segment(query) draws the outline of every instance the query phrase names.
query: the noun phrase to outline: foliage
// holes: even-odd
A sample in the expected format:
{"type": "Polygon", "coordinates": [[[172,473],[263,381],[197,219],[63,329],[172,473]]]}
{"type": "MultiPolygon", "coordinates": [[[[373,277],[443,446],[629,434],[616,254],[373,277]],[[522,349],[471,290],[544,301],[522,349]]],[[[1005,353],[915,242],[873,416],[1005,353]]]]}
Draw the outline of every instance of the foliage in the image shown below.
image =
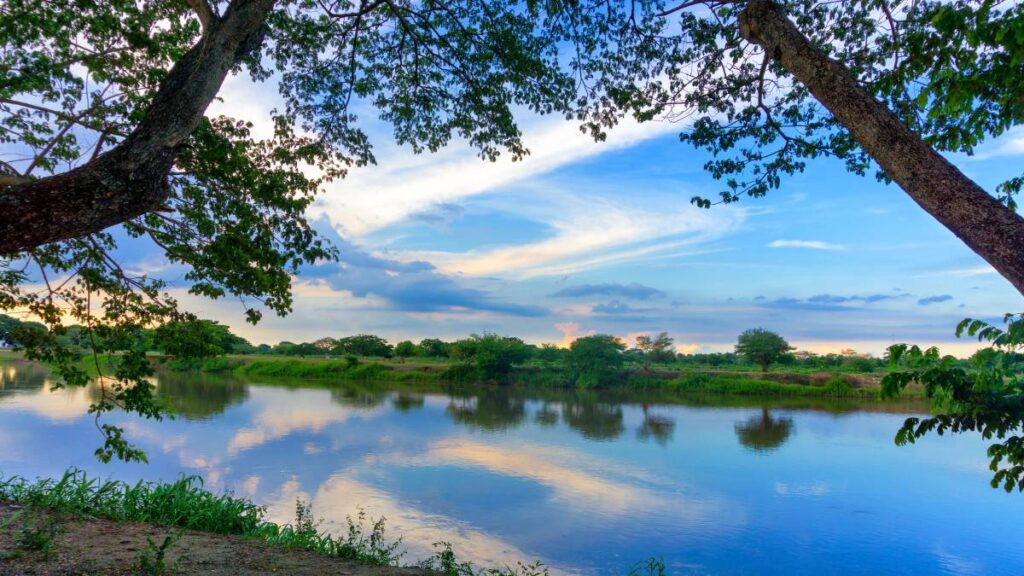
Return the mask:
{"type": "Polygon", "coordinates": [[[650,363],[663,363],[671,361],[675,358],[675,354],[672,349],[673,339],[669,336],[667,332],[662,332],[654,337],[647,335],[641,335],[636,337],[636,348],[640,350],[643,354],[645,367],[649,367],[650,363]]]}
{"type": "Polygon", "coordinates": [[[767,372],[770,364],[777,361],[786,353],[793,349],[784,338],[773,332],[758,328],[747,330],[741,334],[735,347],[736,353],[743,356],[750,362],[759,365],[763,371],[767,372]]]}
{"type": "Polygon", "coordinates": [[[154,343],[159,350],[173,357],[201,359],[221,355],[227,352],[224,346],[226,338],[230,333],[226,327],[207,320],[192,319],[165,323],[158,327],[155,332],[154,343]]]}
{"type": "Polygon", "coordinates": [[[395,345],[394,352],[395,356],[402,358],[409,358],[415,355],[417,350],[416,345],[410,341],[406,340],[400,342],[395,345]]]}
{"type": "Polygon", "coordinates": [[[390,358],[393,354],[393,349],[389,343],[383,338],[374,335],[362,334],[338,339],[336,345],[331,351],[331,355],[344,355],[349,354],[364,357],[373,357],[390,358]]]}
{"type": "Polygon", "coordinates": [[[439,339],[429,339],[423,339],[417,346],[418,354],[425,357],[434,358],[448,358],[450,345],[439,339]]]}
{"type": "Polygon", "coordinates": [[[450,353],[451,357],[474,369],[476,378],[483,380],[500,381],[506,378],[514,366],[524,364],[528,358],[528,348],[520,338],[500,336],[492,333],[485,333],[481,335],[473,334],[468,338],[455,342],[452,346],[450,353]]]}
{"type": "Polygon", "coordinates": [[[896,345],[889,348],[890,372],[882,379],[882,394],[890,397],[903,393],[912,382],[922,385],[928,397],[933,398],[941,414],[926,418],[908,418],[895,436],[898,445],[912,443],[930,433],[953,433],[978,432],[987,440],[998,440],[989,447],[990,468],[994,474],[991,483],[993,487],[1001,486],[1008,492],[1014,489],[1024,492],[1024,440],[1019,433],[1024,419],[1024,365],[1019,354],[1024,344],[1024,315],[1009,314],[1004,317],[1005,329],[999,328],[981,320],[966,319],[957,326],[957,335],[975,336],[989,345],[972,356],[968,367],[949,355],[944,356],[934,347],[923,350],[916,346],[896,345]]]}
{"type": "Polygon", "coordinates": [[[567,366],[577,386],[589,387],[606,385],[613,382],[621,376],[624,359],[622,355],[625,346],[617,337],[606,335],[594,335],[577,338],[570,346],[567,361],[567,366]]]}

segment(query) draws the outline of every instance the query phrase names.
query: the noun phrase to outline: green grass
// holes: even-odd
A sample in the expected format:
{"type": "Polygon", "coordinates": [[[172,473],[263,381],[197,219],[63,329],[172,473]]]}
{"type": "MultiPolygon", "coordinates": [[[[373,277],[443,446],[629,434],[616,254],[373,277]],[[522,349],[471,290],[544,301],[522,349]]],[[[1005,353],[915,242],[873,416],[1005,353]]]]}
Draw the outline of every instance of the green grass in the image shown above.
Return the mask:
{"type": "MultiPolygon", "coordinates": [[[[50,514],[148,523],[174,528],[236,535],[259,540],[284,548],[309,550],[324,555],[380,566],[398,566],[402,555],[399,551],[400,540],[390,540],[386,535],[384,518],[370,522],[362,511],[355,519],[348,517],[348,531],[342,535],[334,535],[321,531],[307,504],[297,500],[295,523],[280,525],[265,520],[265,508],[227,493],[218,495],[205,490],[200,477],[188,476],[171,483],[100,481],[79,470],[70,469],[59,479],[41,479],[33,482],[20,477],[0,478],[0,500],[25,505],[27,510],[47,510],[50,514]]],[[[458,562],[450,545],[440,542],[435,545],[439,550],[436,555],[419,564],[421,568],[447,576],[545,576],[548,570],[539,563],[523,564],[507,568],[478,568],[467,562],[458,562]]],[[[165,569],[164,558],[175,537],[170,536],[158,545],[154,540],[139,558],[141,573],[162,573],[165,569]]],[[[52,540],[53,529],[31,526],[23,530],[26,548],[39,549],[47,547],[52,540]]]]}
{"type": "Polygon", "coordinates": [[[353,366],[345,361],[333,361],[311,362],[295,360],[258,360],[238,367],[235,371],[237,374],[247,376],[291,378],[329,379],[341,381],[355,381],[400,382],[407,381],[430,382],[442,382],[442,372],[416,370],[399,370],[394,367],[378,363],[364,363],[353,366]]]}
{"type": "Polygon", "coordinates": [[[841,397],[878,398],[878,390],[873,388],[857,388],[852,386],[841,376],[836,376],[820,386],[784,383],[768,380],[705,374],[699,373],[668,381],[637,380],[633,385],[637,387],[656,387],[671,391],[700,393],[769,396],[841,397]]]}

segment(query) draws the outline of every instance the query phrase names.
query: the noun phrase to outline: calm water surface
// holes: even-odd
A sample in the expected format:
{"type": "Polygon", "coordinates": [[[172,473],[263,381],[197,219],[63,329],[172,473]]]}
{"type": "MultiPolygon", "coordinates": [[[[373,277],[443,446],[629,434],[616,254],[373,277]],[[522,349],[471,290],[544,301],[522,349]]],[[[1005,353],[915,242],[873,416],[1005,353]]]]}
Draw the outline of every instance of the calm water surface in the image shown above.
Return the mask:
{"type": "Polygon", "coordinates": [[[731,406],[720,398],[674,402],[604,393],[528,393],[493,390],[473,395],[423,394],[345,385],[327,389],[195,376],[163,375],[158,389],[180,412],[177,420],[161,422],[118,419],[149,454],[150,465],[99,464],[90,456],[100,440],[86,411],[90,390],[50,392],[46,373],[27,364],[0,364],[0,470],[4,475],[53,476],[70,465],[123,480],[173,480],[180,474],[201,474],[213,490],[229,489],[267,505],[273,520],[290,521],[297,497],[309,501],[326,526],[338,528],[361,507],[372,517],[386,516],[390,533],[403,536],[409,562],[430,555],[432,542],[450,541],[460,556],[488,565],[539,559],[559,573],[624,574],[635,561],[661,556],[673,574],[1024,574],[1020,527],[1024,496],[990,489],[984,442],[978,437],[930,438],[914,446],[898,448],[891,441],[907,410],[815,401],[795,404],[748,401],[731,406]]]}

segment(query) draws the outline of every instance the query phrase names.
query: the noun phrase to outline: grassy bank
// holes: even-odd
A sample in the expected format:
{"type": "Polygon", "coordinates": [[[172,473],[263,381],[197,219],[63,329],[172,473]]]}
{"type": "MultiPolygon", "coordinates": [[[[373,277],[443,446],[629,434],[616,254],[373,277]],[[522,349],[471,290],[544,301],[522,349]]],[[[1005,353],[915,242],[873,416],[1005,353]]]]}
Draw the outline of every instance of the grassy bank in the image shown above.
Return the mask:
{"type": "MultiPolygon", "coordinates": [[[[673,393],[727,394],[773,396],[876,398],[878,394],[877,383],[850,375],[817,375],[774,373],[753,376],[747,373],[707,372],[651,372],[640,370],[627,370],[618,383],[608,387],[628,390],[655,389],[673,393]]],[[[355,365],[342,361],[307,361],[276,359],[245,362],[225,369],[246,377],[368,382],[475,385],[481,383],[458,366],[431,365],[427,366],[387,364],[376,362],[355,365]]],[[[527,388],[576,388],[567,371],[556,367],[536,368],[527,367],[514,369],[506,378],[506,383],[527,388]]]]}
{"type": "MultiPolygon", "coordinates": [[[[139,483],[132,485],[117,481],[101,482],[77,470],[69,470],[59,480],[45,479],[32,482],[20,477],[0,479],[0,573],[35,573],[42,568],[48,574],[55,565],[60,573],[191,574],[256,574],[275,572],[303,575],[339,573],[367,576],[433,574],[448,576],[546,576],[548,570],[538,562],[502,568],[479,568],[458,559],[449,544],[438,543],[436,555],[415,565],[401,566],[400,541],[386,538],[383,519],[368,523],[362,512],[356,520],[349,519],[347,535],[335,536],[319,531],[308,506],[298,502],[295,523],[282,526],[265,520],[265,509],[245,499],[206,491],[198,477],[184,477],[174,483],[139,483]],[[187,544],[187,551],[174,549],[187,544]]],[[[636,564],[627,576],[651,576],[664,573],[664,564],[654,559],[636,564]]]]}

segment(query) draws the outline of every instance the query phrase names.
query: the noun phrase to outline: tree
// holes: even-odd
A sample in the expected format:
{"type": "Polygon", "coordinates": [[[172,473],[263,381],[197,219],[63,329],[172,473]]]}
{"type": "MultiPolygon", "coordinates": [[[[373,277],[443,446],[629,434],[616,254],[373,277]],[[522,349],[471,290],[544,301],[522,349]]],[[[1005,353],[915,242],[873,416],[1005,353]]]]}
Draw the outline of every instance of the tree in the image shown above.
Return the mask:
{"type": "Polygon", "coordinates": [[[475,368],[477,378],[484,380],[500,381],[506,378],[514,366],[523,364],[529,357],[527,347],[521,339],[513,337],[506,337],[491,333],[485,333],[481,335],[473,334],[468,338],[455,342],[451,351],[451,357],[461,361],[466,365],[475,368]]]}
{"type": "Polygon", "coordinates": [[[154,343],[158,350],[170,356],[180,358],[203,358],[223,355],[226,351],[223,345],[223,339],[224,327],[207,320],[190,320],[186,321],[170,322],[160,326],[155,330],[154,343]]]}
{"type": "Polygon", "coordinates": [[[341,355],[349,354],[366,357],[373,357],[390,358],[394,352],[392,347],[385,339],[375,335],[362,334],[338,339],[335,347],[332,351],[332,354],[341,355]]]}
{"type": "Polygon", "coordinates": [[[747,330],[741,334],[735,347],[736,353],[745,357],[748,362],[759,365],[763,372],[767,372],[770,364],[777,361],[785,354],[793,349],[784,338],[773,332],[758,328],[747,330]]]}
{"type": "Polygon", "coordinates": [[[395,355],[403,360],[413,356],[416,354],[416,345],[410,341],[406,340],[400,342],[395,345],[394,352],[395,355]]]}
{"type": "Polygon", "coordinates": [[[641,335],[636,337],[636,348],[642,352],[644,357],[644,365],[645,369],[649,369],[650,363],[660,363],[674,360],[675,354],[672,350],[673,340],[666,332],[662,332],[655,337],[647,335],[641,335]]]}
{"type": "Polygon", "coordinates": [[[554,344],[544,343],[535,351],[535,358],[545,365],[550,366],[558,362],[558,361],[563,354],[563,349],[554,344]]]}
{"type": "Polygon", "coordinates": [[[441,340],[437,339],[423,339],[418,345],[418,351],[422,356],[432,358],[443,358],[448,356],[449,349],[449,345],[441,340]]]}
{"type": "Polygon", "coordinates": [[[589,387],[606,385],[621,377],[624,360],[623,353],[625,346],[621,340],[613,336],[607,335],[593,335],[577,338],[570,346],[567,361],[571,376],[577,386],[589,387]]]}

